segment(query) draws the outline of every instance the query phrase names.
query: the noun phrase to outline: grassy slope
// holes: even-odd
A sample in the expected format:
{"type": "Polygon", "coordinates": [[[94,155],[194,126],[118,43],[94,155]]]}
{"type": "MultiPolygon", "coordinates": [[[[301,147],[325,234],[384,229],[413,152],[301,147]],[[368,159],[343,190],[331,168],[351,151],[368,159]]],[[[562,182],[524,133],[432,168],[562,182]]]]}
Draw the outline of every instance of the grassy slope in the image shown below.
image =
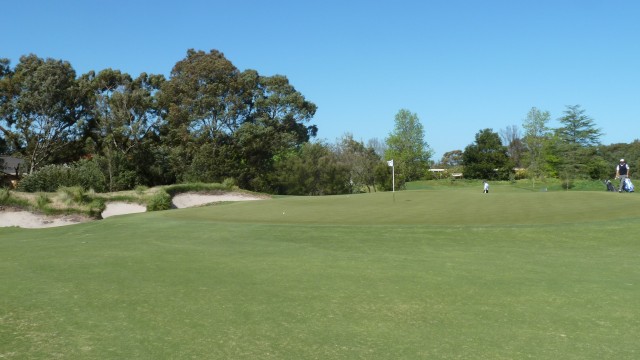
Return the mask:
{"type": "Polygon", "coordinates": [[[118,217],[76,226],[40,230],[0,229],[0,358],[99,358],[357,359],[487,358],[637,359],[639,352],[640,320],[636,314],[640,306],[640,244],[634,236],[640,229],[640,199],[634,194],[595,192],[534,192],[498,185],[485,197],[480,187],[312,198],[292,197],[118,217]]]}

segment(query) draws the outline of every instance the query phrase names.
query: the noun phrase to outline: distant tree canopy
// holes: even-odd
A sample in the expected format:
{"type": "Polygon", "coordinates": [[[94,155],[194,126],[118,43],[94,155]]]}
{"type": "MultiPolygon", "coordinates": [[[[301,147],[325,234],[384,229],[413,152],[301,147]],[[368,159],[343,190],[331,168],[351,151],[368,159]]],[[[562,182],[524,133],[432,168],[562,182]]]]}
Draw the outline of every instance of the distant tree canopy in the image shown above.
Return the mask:
{"type": "Polygon", "coordinates": [[[464,151],[463,156],[464,171],[465,177],[480,179],[489,179],[504,180],[508,179],[513,167],[513,163],[509,158],[507,152],[507,147],[503,146],[499,135],[490,129],[484,129],[477,133],[475,137],[476,139],[475,143],[467,146],[464,151]]]}
{"type": "Polygon", "coordinates": [[[441,159],[439,164],[440,166],[444,166],[450,168],[454,168],[462,165],[463,163],[463,152],[460,150],[452,150],[454,151],[445,152],[441,159]]]}
{"type": "Polygon", "coordinates": [[[560,176],[568,179],[584,177],[598,178],[602,176],[602,170],[605,165],[602,158],[596,149],[600,142],[600,138],[602,134],[601,130],[596,127],[594,120],[585,114],[585,110],[578,105],[568,106],[563,116],[557,120],[563,125],[557,129],[555,134],[558,140],[557,148],[563,155],[560,162],[559,171],[560,176]]]}
{"type": "Polygon", "coordinates": [[[432,152],[428,144],[424,139],[424,129],[417,115],[405,109],[401,109],[395,116],[395,126],[393,131],[386,140],[387,148],[385,152],[385,156],[387,160],[393,159],[396,167],[396,175],[400,177],[400,182],[417,180],[423,178],[429,166],[429,162],[432,152]]]}
{"type": "MultiPolygon", "coordinates": [[[[535,183],[536,179],[551,177],[563,178],[566,184],[577,178],[603,179],[612,177],[612,172],[620,158],[629,158],[632,164],[640,159],[636,159],[637,140],[630,144],[601,145],[602,130],[596,127],[595,121],[578,105],[567,106],[563,116],[558,119],[561,126],[554,129],[549,127],[550,113],[533,107],[527,114],[522,125],[524,132],[521,138],[515,125],[501,132],[502,139],[510,144],[507,148],[508,166],[525,167],[527,176],[535,183]]],[[[491,178],[490,168],[501,169],[501,161],[495,157],[503,151],[479,151],[482,147],[498,149],[497,144],[499,139],[487,140],[496,136],[489,135],[486,128],[476,135],[476,142],[465,149],[464,156],[464,177],[469,178],[491,178]],[[479,136],[485,139],[479,143],[479,136]]],[[[500,177],[504,178],[508,172],[506,168],[497,172],[500,177]]]]}
{"type": "MultiPolygon", "coordinates": [[[[83,187],[111,191],[131,189],[138,185],[152,186],[183,182],[233,182],[248,190],[288,194],[332,194],[391,189],[391,172],[385,160],[394,160],[396,183],[401,189],[403,182],[424,179],[433,153],[426,141],[424,128],[416,114],[402,108],[396,115],[394,129],[384,141],[373,139],[366,144],[347,135],[334,144],[313,141],[319,129],[312,122],[317,108],[282,75],[264,76],[251,69],[241,71],[218,50],[204,51],[190,49],[172,68],[169,77],[144,73],[135,76],[110,68],[78,75],[68,61],[39,57],[33,54],[22,56],[14,68],[8,59],[0,59],[0,153],[24,159],[24,173],[33,174],[46,168],[49,174],[58,174],[58,185],[77,177],[83,187]],[[63,176],[66,167],[74,167],[78,176],[63,176]]],[[[637,169],[640,164],[639,143],[600,145],[602,132],[579,105],[567,106],[557,129],[548,128],[549,112],[532,108],[523,123],[523,135],[515,125],[501,131],[502,139],[490,129],[481,130],[464,152],[457,150],[446,152],[439,165],[458,171],[462,167],[466,178],[507,179],[515,165],[525,167],[531,179],[548,177],[603,179],[611,176],[619,158],[624,158],[637,169]]],[[[44,191],[44,175],[27,182],[34,191],[44,191]]]]}
{"type": "Polygon", "coordinates": [[[522,156],[525,151],[525,144],[524,144],[521,136],[520,131],[517,125],[511,125],[513,126],[508,126],[500,131],[500,136],[504,145],[507,146],[507,150],[509,157],[513,162],[516,167],[522,167],[522,156]]]}
{"type": "Polygon", "coordinates": [[[571,146],[594,146],[599,144],[602,131],[596,127],[594,120],[585,114],[585,110],[580,107],[580,105],[575,105],[571,106],[567,106],[567,108],[564,112],[565,115],[557,120],[563,125],[556,130],[558,137],[565,143],[571,146]]]}

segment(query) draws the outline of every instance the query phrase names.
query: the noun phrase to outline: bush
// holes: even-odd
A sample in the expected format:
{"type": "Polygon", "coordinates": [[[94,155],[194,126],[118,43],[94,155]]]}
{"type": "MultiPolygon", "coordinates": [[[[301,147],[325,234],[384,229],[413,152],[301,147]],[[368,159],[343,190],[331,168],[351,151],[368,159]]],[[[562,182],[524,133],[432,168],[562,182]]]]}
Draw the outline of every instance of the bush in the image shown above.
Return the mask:
{"type": "Polygon", "coordinates": [[[147,205],[147,211],[156,211],[167,210],[171,208],[172,204],[171,200],[171,196],[165,190],[159,191],[151,197],[147,205]]]}
{"type": "Polygon", "coordinates": [[[225,179],[222,184],[222,186],[228,189],[233,189],[237,184],[236,180],[233,178],[225,178],[225,179]]]}
{"type": "Polygon", "coordinates": [[[93,217],[99,217],[106,208],[106,204],[104,199],[100,198],[93,198],[89,206],[89,215],[93,217]]]}
{"type": "Polygon", "coordinates": [[[97,192],[106,192],[106,180],[98,165],[95,161],[85,160],[80,160],[72,165],[72,176],[71,183],[66,186],[79,186],[86,191],[93,189],[97,192]]]}
{"type": "Polygon", "coordinates": [[[61,187],[74,187],[78,186],[85,190],[93,189],[98,192],[104,192],[106,189],[106,184],[104,176],[95,162],[87,160],[82,160],[70,165],[48,165],[22,179],[18,186],[18,191],[29,192],[55,192],[61,187]]]}
{"type": "Polygon", "coordinates": [[[24,192],[54,192],[61,186],[66,185],[70,176],[70,170],[68,166],[54,165],[48,165],[35,172],[24,177],[19,183],[17,189],[24,192]]]}
{"type": "Polygon", "coordinates": [[[136,172],[132,170],[121,170],[113,179],[112,187],[109,191],[121,191],[135,188],[136,184],[137,186],[138,178],[136,172]]]}

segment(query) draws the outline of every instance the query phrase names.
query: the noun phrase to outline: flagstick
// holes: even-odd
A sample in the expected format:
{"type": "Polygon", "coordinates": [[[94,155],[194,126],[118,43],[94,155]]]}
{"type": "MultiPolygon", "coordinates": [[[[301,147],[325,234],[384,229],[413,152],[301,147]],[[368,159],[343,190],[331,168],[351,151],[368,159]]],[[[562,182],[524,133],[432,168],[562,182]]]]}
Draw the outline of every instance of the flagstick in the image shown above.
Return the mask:
{"type": "Polygon", "coordinates": [[[392,159],[388,161],[387,162],[388,166],[391,166],[392,168],[392,192],[395,193],[395,167],[394,160],[392,159]]]}
{"type": "Polygon", "coordinates": [[[395,166],[392,166],[392,191],[393,201],[395,204],[396,199],[395,198],[395,166]]]}
{"type": "Polygon", "coordinates": [[[392,166],[392,191],[394,194],[395,190],[395,166],[392,166]]]}

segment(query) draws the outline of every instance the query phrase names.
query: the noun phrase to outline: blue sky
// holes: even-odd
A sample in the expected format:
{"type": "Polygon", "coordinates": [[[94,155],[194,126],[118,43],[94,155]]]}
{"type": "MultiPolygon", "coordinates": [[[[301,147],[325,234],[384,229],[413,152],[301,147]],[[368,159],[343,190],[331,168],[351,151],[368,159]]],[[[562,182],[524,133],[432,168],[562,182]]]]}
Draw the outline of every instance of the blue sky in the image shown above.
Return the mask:
{"type": "Polygon", "coordinates": [[[638,106],[640,94],[640,2],[615,0],[549,1],[479,1],[459,0],[437,1],[283,1],[194,1],[79,0],[27,1],[3,3],[0,25],[0,57],[9,58],[15,67],[21,55],[33,53],[41,57],[68,60],[79,75],[90,70],[117,69],[136,76],[142,72],[169,75],[174,64],[185,57],[187,49],[221,51],[239,70],[254,69],[264,76],[284,74],[303,95],[319,107],[313,122],[319,127],[318,138],[333,142],[347,132],[366,142],[372,138],[385,139],[393,129],[395,114],[402,108],[417,114],[425,130],[425,138],[439,160],[444,152],[463,149],[474,141],[476,132],[489,127],[497,132],[511,125],[520,125],[531,107],[551,111],[554,128],[567,105],[580,104],[603,132],[602,143],[631,142],[638,138],[638,106]]]}

